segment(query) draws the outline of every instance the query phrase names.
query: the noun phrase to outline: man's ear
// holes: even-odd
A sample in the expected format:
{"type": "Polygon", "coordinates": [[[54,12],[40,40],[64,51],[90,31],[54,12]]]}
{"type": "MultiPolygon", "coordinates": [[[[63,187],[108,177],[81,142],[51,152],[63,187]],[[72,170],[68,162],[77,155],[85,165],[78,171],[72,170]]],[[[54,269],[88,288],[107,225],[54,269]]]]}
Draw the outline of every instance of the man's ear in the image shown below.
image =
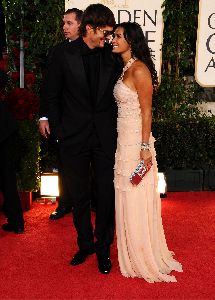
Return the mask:
{"type": "Polygon", "coordinates": [[[86,27],[86,31],[89,32],[93,30],[92,26],[89,24],[87,24],[86,27]]]}

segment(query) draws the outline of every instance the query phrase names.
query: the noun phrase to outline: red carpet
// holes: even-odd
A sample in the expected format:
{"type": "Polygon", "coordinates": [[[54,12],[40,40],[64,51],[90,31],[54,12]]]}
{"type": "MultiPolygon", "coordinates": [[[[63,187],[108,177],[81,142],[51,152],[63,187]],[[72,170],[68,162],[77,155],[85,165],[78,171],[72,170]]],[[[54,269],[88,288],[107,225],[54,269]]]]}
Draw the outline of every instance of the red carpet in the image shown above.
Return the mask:
{"type": "MultiPolygon", "coordinates": [[[[113,265],[112,272],[108,275],[103,275],[98,272],[95,255],[89,257],[83,265],[73,267],[69,265],[72,255],[77,250],[75,241],[76,237],[71,218],[71,214],[58,221],[49,221],[48,216],[55,209],[55,205],[42,205],[34,202],[33,208],[25,214],[26,224],[26,233],[22,235],[16,235],[12,233],[6,233],[0,230],[0,299],[118,299],[215,299],[214,275],[215,215],[215,192],[183,192],[179,193],[168,193],[168,198],[162,200],[163,221],[169,248],[175,252],[177,258],[183,265],[184,273],[175,273],[178,283],[157,283],[153,284],[147,283],[142,279],[128,279],[121,276],[117,263],[116,243],[113,245],[111,254],[113,265]]],[[[0,214],[0,224],[4,222],[3,214],[0,214]]]]}

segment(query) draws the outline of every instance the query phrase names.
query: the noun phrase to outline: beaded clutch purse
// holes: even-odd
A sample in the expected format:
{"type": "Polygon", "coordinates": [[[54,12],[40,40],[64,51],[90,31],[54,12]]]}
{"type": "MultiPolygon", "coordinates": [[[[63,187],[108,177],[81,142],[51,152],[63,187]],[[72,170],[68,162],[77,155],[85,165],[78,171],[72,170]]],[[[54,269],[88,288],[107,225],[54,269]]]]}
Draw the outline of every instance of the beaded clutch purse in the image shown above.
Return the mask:
{"type": "Polygon", "coordinates": [[[134,172],[133,172],[129,178],[131,183],[134,185],[138,185],[141,181],[142,179],[147,173],[151,168],[152,167],[152,163],[147,165],[147,167],[145,164],[143,160],[141,160],[141,161],[138,165],[134,172]]]}

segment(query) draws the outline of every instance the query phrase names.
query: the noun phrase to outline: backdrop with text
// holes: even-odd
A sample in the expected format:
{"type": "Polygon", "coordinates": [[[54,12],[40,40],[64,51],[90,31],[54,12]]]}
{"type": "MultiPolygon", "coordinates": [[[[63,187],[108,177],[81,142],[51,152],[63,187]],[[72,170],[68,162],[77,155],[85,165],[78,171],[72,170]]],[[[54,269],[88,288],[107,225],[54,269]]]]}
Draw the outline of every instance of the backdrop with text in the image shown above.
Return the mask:
{"type": "Polygon", "coordinates": [[[204,87],[215,87],[215,0],[200,0],[199,5],[199,13],[198,30],[197,45],[196,50],[195,73],[195,78],[198,83],[199,84],[204,87]]]}
{"type": "Polygon", "coordinates": [[[152,53],[159,80],[161,76],[162,51],[161,53],[163,37],[163,26],[162,7],[163,0],[155,0],[151,1],[145,0],[100,0],[95,1],[89,0],[65,0],[65,10],[75,7],[83,10],[89,5],[95,3],[100,3],[110,8],[113,12],[117,23],[125,22],[129,21],[138,23],[141,25],[149,46],[151,49],[152,53]]]}

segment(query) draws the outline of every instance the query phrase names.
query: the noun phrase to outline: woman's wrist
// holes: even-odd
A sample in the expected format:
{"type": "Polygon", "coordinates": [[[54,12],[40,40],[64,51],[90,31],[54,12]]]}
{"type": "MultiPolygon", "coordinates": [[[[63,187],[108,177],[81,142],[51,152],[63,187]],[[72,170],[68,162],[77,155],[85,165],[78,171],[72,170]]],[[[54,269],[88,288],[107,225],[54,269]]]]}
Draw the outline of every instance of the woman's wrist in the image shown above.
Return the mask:
{"type": "Polygon", "coordinates": [[[146,150],[150,150],[150,144],[148,143],[142,142],[141,145],[141,150],[146,151],[146,150]]]}

